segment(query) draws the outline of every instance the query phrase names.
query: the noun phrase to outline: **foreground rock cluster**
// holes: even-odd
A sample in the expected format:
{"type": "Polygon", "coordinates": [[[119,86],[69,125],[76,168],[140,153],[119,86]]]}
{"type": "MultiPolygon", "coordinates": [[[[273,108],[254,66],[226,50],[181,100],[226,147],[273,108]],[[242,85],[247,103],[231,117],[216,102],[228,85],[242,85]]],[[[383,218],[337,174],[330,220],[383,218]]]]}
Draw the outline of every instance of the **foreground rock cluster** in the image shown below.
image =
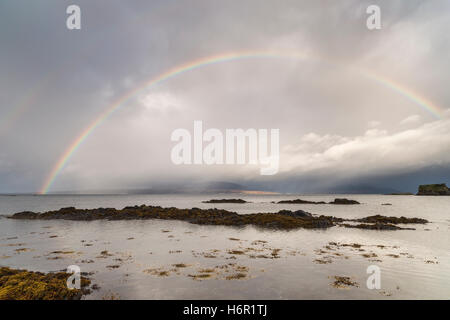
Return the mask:
{"type": "Polygon", "coordinates": [[[222,209],[204,209],[194,208],[190,209],[166,208],[158,206],[152,206],[140,205],[142,206],[126,207],[121,210],[110,208],[88,209],[77,209],[73,207],[63,208],[59,210],[41,213],[37,213],[28,211],[14,214],[11,218],[16,219],[39,219],[48,220],[53,219],[76,220],[88,221],[105,219],[110,220],[162,219],[167,220],[180,220],[202,225],[216,225],[237,226],[254,225],[258,227],[280,229],[311,228],[327,228],[333,226],[333,217],[321,216],[315,217],[303,211],[293,212],[285,210],[275,213],[259,213],[242,215],[222,209]]]}
{"type": "Polygon", "coordinates": [[[373,216],[367,217],[360,219],[344,219],[325,215],[316,216],[302,210],[293,211],[287,210],[281,210],[276,213],[269,213],[239,214],[221,209],[205,209],[193,208],[191,209],[165,208],[158,206],[152,206],[142,205],[140,206],[126,207],[120,210],[112,208],[84,209],[77,209],[73,207],[63,208],[58,210],[41,213],[32,212],[28,211],[16,213],[10,218],[15,219],[38,219],[43,220],[58,219],[84,221],[101,220],[136,220],[153,219],[176,220],[186,221],[194,224],[207,225],[241,226],[252,225],[259,227],[273,229],[283,229],[285,230],[303,228],[311,229],[318,228],[327,228],[338,225],[351,228],[371,229],[382,230],[396,230],[403,229],[395,224],[423,224],[428,222],[427,220],[416,218],[373,216]],[[349,224],[343,222],[357,222],[361,224],[349,224]]]}
{"type": "Polygon", "coordinates": [[[6,267],[0,267],[0,300],[79,300],[84,295],[90,293],[89,285],[91,280],[81,276],[81,289],[69,289],[67,286],[67,280],[71,274],[63,272],[45,274],[45,273],[11,269],[6,267]]]}

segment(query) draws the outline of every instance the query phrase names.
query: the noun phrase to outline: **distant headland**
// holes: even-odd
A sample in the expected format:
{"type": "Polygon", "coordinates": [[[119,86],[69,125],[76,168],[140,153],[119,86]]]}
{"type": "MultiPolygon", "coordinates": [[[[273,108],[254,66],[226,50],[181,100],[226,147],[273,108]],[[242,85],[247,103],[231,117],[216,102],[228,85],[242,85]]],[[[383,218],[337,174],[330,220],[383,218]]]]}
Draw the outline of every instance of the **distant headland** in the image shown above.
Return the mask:
{"type": "Polygon", "coordinates": [[[445,182],[441,184],[436,184],[420,185],[418,191],[417,195],[420,196],[450,196],[450,189],[446,186],[445,182]]]}

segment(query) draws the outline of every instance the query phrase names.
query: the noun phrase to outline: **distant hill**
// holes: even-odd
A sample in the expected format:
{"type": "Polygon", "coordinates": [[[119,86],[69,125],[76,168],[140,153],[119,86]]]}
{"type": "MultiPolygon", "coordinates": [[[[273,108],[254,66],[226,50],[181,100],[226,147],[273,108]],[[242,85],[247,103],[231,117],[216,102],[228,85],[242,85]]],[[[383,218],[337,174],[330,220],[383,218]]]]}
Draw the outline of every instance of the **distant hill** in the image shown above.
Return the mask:
{"type": "MultiPolygon", "coordinates": [[[[287,181],[265,182],[249,182],[248,184],[225,181],[210,181],[206,182],[192,181],[193,182],[157,184],[151,187],[95,190],[85,190],[56,192],[50,193],[56,195],[90,195],[113,194],[201,194],[228,193],[261,194],[295,193],[310,194],[400,194],[413,194],[408,192],[410,190],[399,190],[391,187],[378,184],[374,185],[364,184],[342,184],[331,186],[321,186],[310,184],[306,181],[298,184],[287,181]]],[[[450,191],[445,184],[432,184],[428,185],[420,185],[418,195],[450,195],[450,191]]]]}
{"type": "Polygon", "coordinates": [[[148,188],[133,188],[111,189],[86,190],[53,192],[52,194],[59,195],[69,194],[74,195],[84,195],[117,194],[174,194],[217,193],[253,192],[261,192],[257,190],[250,190],[244,186],[236,183],[221,181],[214,181],[204,183],[196,182],[180,184],[175,184],[159,185],[148,188]]]}
{"type": "Polygon", "coordinates": [[[366,185],[339,185],[341,186],[329,187],[324,189],[325,193],[340,194],[382,194],[399,193],[399,191],[393,188],[387,187],[382,187],[366,185]]]}

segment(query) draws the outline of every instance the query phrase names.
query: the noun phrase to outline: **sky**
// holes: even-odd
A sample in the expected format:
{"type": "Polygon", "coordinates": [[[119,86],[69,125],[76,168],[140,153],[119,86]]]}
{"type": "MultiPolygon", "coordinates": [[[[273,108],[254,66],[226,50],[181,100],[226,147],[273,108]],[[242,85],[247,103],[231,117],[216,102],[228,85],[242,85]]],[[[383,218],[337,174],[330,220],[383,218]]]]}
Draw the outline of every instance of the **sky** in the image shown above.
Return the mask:
{"type": "Polygon", "coordinates": [[[111,0],[43,1],[1,0],[0,6],[0,193],[41,192],[46,184],[49,192],[94,190],[155,188],[159,186],[214,181],[226,181],[257,189],[285,192],[321,192],[341,190],[379,190],[415,191],[420,183],[450,183],[450,58],[450,1],[377,1],[201,0],[127,1],[111,0]],[[258,165],[175,165],[169,157],[175,144],[170,138],[175,129],[184,128],[192,132],[194,120],[201,120],[205,129],[280,129],[280,165],[278,174],[261,177],[258,165]],[[203,65],[175,75],[152,86],[144,85],[162,74],[193,62],[230,53],[238,56],[248,52],[258,52],[252,56],[203,65]],[[55,173],[55,167],[78,137],[100,116],[122,99],[118,108],[95,127],[55,173]],[[81,30],[68,30],[66,8],[73,3],[81,8],[81,30]],[[368,5],[379,5],[381,12],[381,30],[369,30],[366,25],[368,5]]]}

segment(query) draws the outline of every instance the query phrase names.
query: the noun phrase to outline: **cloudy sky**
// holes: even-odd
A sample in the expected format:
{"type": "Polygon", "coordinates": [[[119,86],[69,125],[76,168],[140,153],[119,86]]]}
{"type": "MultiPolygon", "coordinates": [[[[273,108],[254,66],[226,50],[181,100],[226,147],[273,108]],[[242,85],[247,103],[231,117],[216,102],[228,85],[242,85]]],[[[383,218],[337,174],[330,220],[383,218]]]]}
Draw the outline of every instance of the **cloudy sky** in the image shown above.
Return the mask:
{"type": "Polygon", "coordinates": [[[450,182],[450,32],[450,1],[437,1],[365,1],[185,0],[137,1],[101,0],[53,1],[1,0],[0,6],[0,193],[37,192],[42,188],[60,158],[79,135],[100,115],[116,101],[136,88],[167,71],[190,62],[231,52],[286,52],[304,54],[303,60],[281,54],[270,57],[257,56],[211,64],[181,73],[159,84],[137,91],[86,138],[61,169],[50,186],[50,191],[141,188],[197,181],[227,181],[267,190],[296,192],[315,192],[362,186],[414,191],[418,183],[450,182]],[[179,127],[193,131],[193,120],[202,120],[204,128],[280,129],[280,171],[274,176],[259,176],[259,166],[249,165],[175,166],[169,157],[174,143],[170,141],[171,132],[179,127]],[[376,3],[381,9],[381,30],[371,30],[366,27],[366,7],[376,3]],[[66,9],[72,3],[81,7],[81,30],[68,30],[66,9]]]}

